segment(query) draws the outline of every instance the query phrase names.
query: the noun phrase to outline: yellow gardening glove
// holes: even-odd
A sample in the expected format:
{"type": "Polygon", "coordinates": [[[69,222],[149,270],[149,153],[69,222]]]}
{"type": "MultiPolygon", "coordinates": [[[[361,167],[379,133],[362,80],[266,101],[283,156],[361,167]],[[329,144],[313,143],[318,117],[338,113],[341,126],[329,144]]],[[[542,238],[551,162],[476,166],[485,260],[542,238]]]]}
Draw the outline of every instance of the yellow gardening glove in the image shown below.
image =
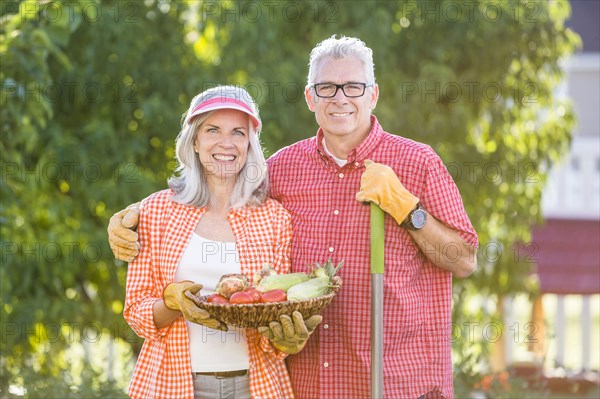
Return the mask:
{"type": "Polygon", "coordinates": [[[206,311],[200,308],[189,298],[185,294],[186,290],[195,295],[204,287],[200,284],[196,284],[190,281],[183,281],[181,282],[171,283],[164,289],[163,298],[165,306],[170,309],[181,311],[185,319],[194,323],[203,325],[213,329],[228,331],[227,325],[216,319],[212,319],[206,311]]]}
{"type": "Polygon", "coordinates": [[[270,322],[268,327],[266,326],[259,327],[258,330],[262,335],[268,338],[276,349],[289,354],[295,354],[301,351],[311,334],[322,320],[322,316],[315,315],[304,321],[302,314],[298,311],[294,311],[291,318],[287,315],[280,315],[280,322],[274,321],[270,322]]]}
{"type": "Polygon", "coordinates": [[[138,255],[140,247],[138,240],[138,235],[135,231],[139,222],[139,202],[131,205],[112,216],[107,229],[110,247],[115,257],[126,262],[130,262],[138,255]]]}
{"type": "Polygon", "coordinates": [[[408,191],[402,184],[393,170],[389,166],[377,163],[370,160],[365,160],[366,169],[361,178],[361,183],[360,190],[356,195],[356,199],[361,202],[373,202],[380,206],[380,208],[394,218],[398,224],[402,223],[408,215],[416,206],[419,201],[419,199],[408,191]]]}

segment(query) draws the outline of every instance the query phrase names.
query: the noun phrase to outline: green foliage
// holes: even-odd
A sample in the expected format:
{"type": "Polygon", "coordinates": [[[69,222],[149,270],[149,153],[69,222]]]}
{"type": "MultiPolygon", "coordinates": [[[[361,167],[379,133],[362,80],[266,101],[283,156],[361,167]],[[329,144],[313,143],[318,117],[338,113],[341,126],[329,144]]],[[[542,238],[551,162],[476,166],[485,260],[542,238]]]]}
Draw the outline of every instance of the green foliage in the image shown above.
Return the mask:
{"type": "MultiPolygon", "coordinates": [[[[173,170],[173,145],[181,117],[193,95],[220,82],[244,85],[258,101],[264,123],[262,139],[269,153],[315,133],[317,126],[304,101],[308,55],[314,44],[334,34],[358,36],[373,48],[380,99],[375,113],[386,130],[430,144],[441,156],[458,185],[470,217],[480,237],[480,271],[455,286],[454,322],[494,319],[484,307],[473,313],[466,306],[473,295],[494,296],[536,289],[529,276],[529,258],[518,255],[511,243],[529,240],[530,226],[541,219],[540,198],[548,169],[567,150],[574,120],[570,103],[554,94],[562,75],[558,63],[578,46],[578,37],[562,25],[570,10],[567,1],[496,1],[492,2],[418,1],[271,2],[267,1],[162,1],[129,2],[88,0],[77,2],[3,2],[0,41],[2,95],[0,105],[2,169],[1,210],[2,377],[0,387],[2,391],[36,360],[50,377],[62,377],[70,365],[48,360],[68,349],[69,339],[56,339],[44,350],[30,333],[13,333],[13,328],[69,324],[80,326],[93,322],[139,349],[139,344],[121,318],[126,268],[113,260],[106,241],[105,227],[112,213],[162,187],[173,170]]],[[[467,377],[476,372],[481,359],[487,352],[485,342],[457,341],[454,345],[459,361],[458,367],[467,377]]]]}
{"type": "Polygon", "coordinates": [[[69,332],[92,325],[104,333],[117,336],[139,349],[141,341],[132,334],[122,317],[126,268],[114,260],[106,239],[107,220],[115,211],[165,186],[167,176],[172,173],[173,146],[181,115],[201,82],[202,73],[191,73],[192,68],[198,70],[199,63],[185,40],[181,15],[186,8],[178,3],[165,7],[158,4],[138,2],[27,2],[3,4],[2,10],[14,13],[4,15],[1,26],[2,94],[0,109],[2,136],[0,147],[2,154],[2,270],[2,391],[24,369],[31,367],[31,358],[43,352],[39,369],[57,377],[69,368],[69,362],[50,362],[51,358],[63,352],[72,342],[65,336],[56,336],[48,350],[39,349],[45,339],[38,339],[47,326],[67,326],[69,332]]]}
{"type": "Polygon", "coordinates": [[[55,376],[42,375],[29,369],[23,369],[17,381],[26,382],[27,392],[21,393],[22,392],[9,393],[2,397],[9,398],[18,398],[22,397],[46,399],[51,398],[69,399],[94,398],[127,399],[128,397],[124,391],[112,382],[103,381],[104,376],[99,373],[90,371],[85,371],[81,377],[81,381],[73,381],[73,375],[64,371],[55,376]]]}

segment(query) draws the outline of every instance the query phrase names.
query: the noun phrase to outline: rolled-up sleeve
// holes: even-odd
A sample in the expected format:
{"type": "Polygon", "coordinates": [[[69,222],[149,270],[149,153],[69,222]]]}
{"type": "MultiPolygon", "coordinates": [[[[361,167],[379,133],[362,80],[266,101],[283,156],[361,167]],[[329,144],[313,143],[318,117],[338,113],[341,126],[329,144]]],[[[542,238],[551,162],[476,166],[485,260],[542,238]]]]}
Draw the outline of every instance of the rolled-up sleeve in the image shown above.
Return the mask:
{"type": "Polygon", "coordinates": [[[159,286],[159,282],[156,275],[156,265],[153,259],[153,251],[152,238],[149,226],[149,215],[150,211],[146,199],[140,205],[140,219],[138,227],[139,240],[141,247],[139,255],[129,264],[126,285],[126,297],[123,316],[136,334],[145,339],[157,339],[167,334],[168,327],[157,329],[154,322],[153,311],[154,302],[162,298],[162,290],[159,286]]]}
{"type": "Polygon", "coordinates": [[[424,206],[434,217],[454,230],[469,244],[474,247],[478,247],[478,238],[465,210],[462,199],[457,187],[440,158],[434,152],[430,147],[427,147],[429,151],[426,167],[426,180],[424,186],[424,190],[420,195],[424,206]]]}
{"type": "Polygon", "coordinates": [[[275,348],[269,339],[263,336],[260,339],[259,346],[263,352],[275,357],[276,359],[280,360],[285,359],[288,355],[288,354],[275,348]]]}

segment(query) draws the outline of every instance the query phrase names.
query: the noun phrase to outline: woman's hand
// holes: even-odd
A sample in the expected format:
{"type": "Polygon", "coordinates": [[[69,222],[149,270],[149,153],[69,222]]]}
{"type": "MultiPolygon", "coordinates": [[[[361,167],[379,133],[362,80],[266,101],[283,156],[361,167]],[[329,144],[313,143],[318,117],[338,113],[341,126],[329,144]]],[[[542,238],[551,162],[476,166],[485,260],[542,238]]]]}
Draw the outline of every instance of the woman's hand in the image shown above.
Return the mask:
{"type": "Polygon", "coordinates": [[[166,307],[172,310],[177,310],[181,312],[186,320],[198,324],[223,331],[228,331],[227,325],[216,319],[212,319],[206,311],[200,308],[189,298],[185,294],[186,290],[195,295],[204,287],[200,284],[196,284],[190,281],[182,281],[184,282],[171,283],[166,287],[163,293],[163,300],[166,307]]]}

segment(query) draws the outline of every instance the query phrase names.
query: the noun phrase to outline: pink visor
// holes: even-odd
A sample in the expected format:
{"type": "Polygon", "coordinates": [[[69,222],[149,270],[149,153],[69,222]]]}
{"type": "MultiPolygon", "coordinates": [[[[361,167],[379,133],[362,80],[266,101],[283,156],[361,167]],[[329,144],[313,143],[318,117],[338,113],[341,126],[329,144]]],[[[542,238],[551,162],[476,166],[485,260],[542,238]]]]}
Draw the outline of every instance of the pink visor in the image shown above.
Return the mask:
{"type": "Polygon", "coordinates": [[[190,123],[193,117],[211,111],[223,109],[236,109],[249,115],[257,132],[261,131],[262,123],[258,116],[254,114],[253,110],[245,103],[236,99],[227,97],[216,97],[203,102],[196,106],[188,117],[188,123],[190,123]]]}

